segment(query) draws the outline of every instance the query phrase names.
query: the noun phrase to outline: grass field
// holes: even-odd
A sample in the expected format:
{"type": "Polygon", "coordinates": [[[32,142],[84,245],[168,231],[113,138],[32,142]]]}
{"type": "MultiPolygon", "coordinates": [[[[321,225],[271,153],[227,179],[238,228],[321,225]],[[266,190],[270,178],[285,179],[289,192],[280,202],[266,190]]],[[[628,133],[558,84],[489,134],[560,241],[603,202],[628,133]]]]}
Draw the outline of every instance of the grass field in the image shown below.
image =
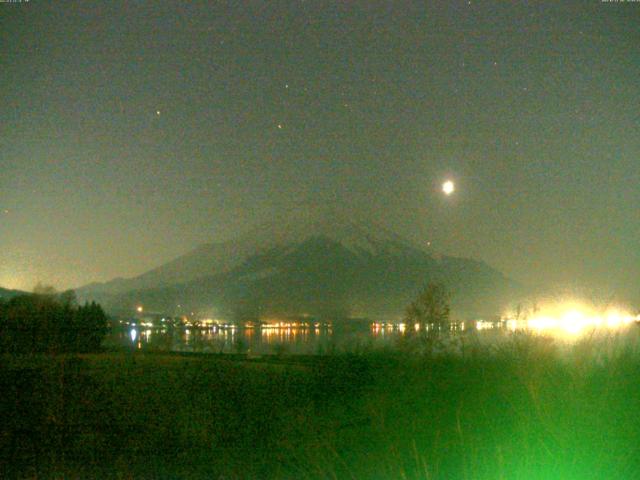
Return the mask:
{"type": "Polygon", "coordinates": [[[635,340],[608,339],[584,342],[561,354],[549,340],[518,335],[496,349],[470,348],[462,355],[412,355],[396,351],[370,351],[286,362],[242,361],[237,357],[115,353],[75,356],[3,357],[0,372],[0,462],[3,478],[365,479],[640,479],[640,355],[635,340]]]}

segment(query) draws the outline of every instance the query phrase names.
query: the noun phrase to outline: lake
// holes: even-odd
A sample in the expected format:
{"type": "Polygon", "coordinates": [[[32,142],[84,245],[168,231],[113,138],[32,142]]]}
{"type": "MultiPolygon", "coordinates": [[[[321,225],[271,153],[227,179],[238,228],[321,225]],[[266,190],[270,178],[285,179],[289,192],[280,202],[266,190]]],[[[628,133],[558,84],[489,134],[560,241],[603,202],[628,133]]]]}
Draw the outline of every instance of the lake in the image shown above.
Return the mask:
{"type": "MultiPolygon", "coordinates": [[[[392,347],[408,333],[404,324],[360,322],[352,325],[346,323],[311,325],[291,327],[267,326],[246,328],[227,325],[202,328],[175,327],[171,328],[159,327],[124,326],[114,329],[105,341],[107,346],[146,350],[206,353],[245,353],[255,355],[280,354],[323,354],[342,351],[352,351],[365,348],[392,347]]],[[[453,324],[450,330],[450,338],[469,338],[485,343],[494,343],[507,339],[516,332],[524,332],[551,337],[566,344],[597,332],[612,333],[632,328],[636,330],[637,318],[627,321],[594,326],[590,323],[566,322],[554,322],[548,320],[544,323],[539,320],[490,322],[476,321],[453,324]]],[[[425,327],[432,330],[434,326],[425,327]]]]}
{"type": "Polygon", "coordinates": [[[183,352],[214,353],[246,353],[259,355],[270,354],[321,354],[339,350],[348,350],[366,346],[371,347],[390,345],[400,334],[397,328],[388,328],[380,333],[361,326],[354,328],[335,328],[329,324],[318,327],[262,328],[258,327],[248,328],[227,327],[201,328],[186,328],[182,327],[172,328],[119,328],[110,333],[105,343],[109,345],[122,346],[143,350],[153,350],[183,352]]]}

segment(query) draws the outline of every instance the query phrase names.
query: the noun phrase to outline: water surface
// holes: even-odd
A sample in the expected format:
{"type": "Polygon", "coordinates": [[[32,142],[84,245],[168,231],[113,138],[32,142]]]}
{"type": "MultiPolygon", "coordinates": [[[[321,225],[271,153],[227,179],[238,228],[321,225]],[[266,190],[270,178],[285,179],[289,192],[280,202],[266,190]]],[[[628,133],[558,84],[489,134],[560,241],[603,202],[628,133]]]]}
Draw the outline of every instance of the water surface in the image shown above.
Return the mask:
{"type": "MultiPolygon", "coordinates": [[[[183,327],[165,328],[130,326],[114,329],[107,338],[106,345],[145,350],[209,353],[246,353],[251,355],[282,354],[312,355],[372,348],[393,347],[410,333],[404,324],[382,324],[373,322],[349,326],[341,325],[331,325],[295,327],[230,327],[189,328],[183,327]]],[[[547,336],[565,344],[596,333],[592,328],[579,331],[554,330],[541,330],[536,324],[507,322],[467,322],[450,326],[450,331],[440,333],[455,338],[492,344],[511,338],[514,334],[527,333],[547,336]]],[[[639,330],[635,325],[626,325],[627,329],[639,330]]],[[[418,334],[424,333],[414,326],[418,334]]],[[[433,332],[434,326],[426,327],[433,332]]]]}

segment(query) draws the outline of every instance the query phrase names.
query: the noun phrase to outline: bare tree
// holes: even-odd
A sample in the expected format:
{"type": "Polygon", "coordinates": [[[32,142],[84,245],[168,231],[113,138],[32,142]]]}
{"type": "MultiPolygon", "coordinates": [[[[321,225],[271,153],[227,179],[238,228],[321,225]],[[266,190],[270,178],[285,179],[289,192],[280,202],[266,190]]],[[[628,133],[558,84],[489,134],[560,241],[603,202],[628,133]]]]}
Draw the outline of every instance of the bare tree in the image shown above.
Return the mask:
{"type": "Polygon", "coordinates": [[[53,286],[49,285],[46,285],[41,282],[38,282],[35,286],[33,290],[33,293],[39,295],[54,295],[58,292],[56,290],[53,286]]]}
{"type": "Polygon", "coordinates": [[[442,283],[430,282],[412,303],[407,307],[405,315],[405,322],[407,325],[407,330],[410,331],[413,325],[418,324],[423,331],[427,325],[445,326],[449,324],[450,318],[450,296],[448,291],[442,283]]]}

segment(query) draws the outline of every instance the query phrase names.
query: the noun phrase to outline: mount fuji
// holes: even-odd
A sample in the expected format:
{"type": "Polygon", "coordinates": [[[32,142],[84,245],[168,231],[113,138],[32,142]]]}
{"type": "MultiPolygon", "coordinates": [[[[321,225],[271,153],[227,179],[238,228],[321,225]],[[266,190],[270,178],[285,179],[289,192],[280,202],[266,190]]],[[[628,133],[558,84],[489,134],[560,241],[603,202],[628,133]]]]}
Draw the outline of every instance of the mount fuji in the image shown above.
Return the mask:
{"type": "Polygon", "coordinates": [[[202,245],[190,252],[137,277],[87,285],[77,290],[80,299],[100,301],[110,312],[123,314],[133,311],[135,305],[144,304],[146,309],[171,314],[194,312],[210,314],[229,319],[251,319],[280,315],[294,316],[305,315],[332,318],[366,317],[376,319],[398,319],[403,315],[404,308],[424,285],[431,280],[444,282],[453,293],[453,312],[459,316],[498,314],[518,288],[515,283],[483,262],[471,259],[439,255],[370,222],[359,222],[334,213],[322,215],[285,216],[255,228],[236,240],[202,245]]]}

